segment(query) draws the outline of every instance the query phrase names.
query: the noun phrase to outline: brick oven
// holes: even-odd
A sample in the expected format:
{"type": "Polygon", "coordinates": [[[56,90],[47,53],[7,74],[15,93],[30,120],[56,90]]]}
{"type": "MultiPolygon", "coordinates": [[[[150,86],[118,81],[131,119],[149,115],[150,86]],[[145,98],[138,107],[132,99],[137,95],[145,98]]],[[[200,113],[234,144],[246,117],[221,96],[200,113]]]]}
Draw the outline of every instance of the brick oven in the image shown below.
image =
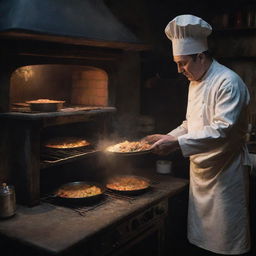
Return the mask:
{"type": "Polygon", "coordinates": [[[110,133],[114,118],[131,112],[131,116],[138,114],[140,75],[140,51],[147,50],[148,46],[144,44],[114,17],[102,0],[76,0],[71,2],[67,0],[55,1],[47,0],[43,1],[37,0],[7,0],[0,3],[0,8],[2,12],[0,19],[0,60],[1,64],[0,77],[0,152],[1,156],[0,171],[0,181],[14,184],[16,189],[17,201],[23,204],[33,206],[39,203],[41,190],[41,172],[45,169],[52,168],[93,156],[100,151],[95,147],[88,151],[70,156],[59,156],[55,158],[47,156],[42,157],[42,143],[45,138],[58,135],[77,135],[93,138],[95,144],[110,133]],[[63,110],[54,112],[32,112],[26,104],[27,100],[46,99],[65,100],[63,110]],[[130,93],[134,94],[133,101],[123,101],[130,93]]]}

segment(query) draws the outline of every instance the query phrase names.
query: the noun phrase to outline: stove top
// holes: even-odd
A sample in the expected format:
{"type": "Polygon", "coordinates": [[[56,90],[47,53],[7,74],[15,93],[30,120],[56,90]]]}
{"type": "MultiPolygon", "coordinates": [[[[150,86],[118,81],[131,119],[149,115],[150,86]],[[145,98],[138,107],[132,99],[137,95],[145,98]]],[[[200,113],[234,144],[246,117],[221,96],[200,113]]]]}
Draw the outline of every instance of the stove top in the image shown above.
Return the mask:
{"type": "Polygon", "coordinates": [[[70,202],[66,200],[62,200],[52,195],[47,195],[42,197],[41,200],[42,202],[71,209],[73,210],[82,216],[86,216],[87,213],[94,210],[100,210],[101,205],[105,205],[114,201],[115,200],[120,200],[125,201],[131,204],[142,195],[152,193],[155,188],[151,187],[151,188],[141,194],[137,195],[129,195],[119,194],[107,189],[106,190],[102,196],[102,197],[96,200],[92,201],[86,201],[78,203],[70,202]]]}

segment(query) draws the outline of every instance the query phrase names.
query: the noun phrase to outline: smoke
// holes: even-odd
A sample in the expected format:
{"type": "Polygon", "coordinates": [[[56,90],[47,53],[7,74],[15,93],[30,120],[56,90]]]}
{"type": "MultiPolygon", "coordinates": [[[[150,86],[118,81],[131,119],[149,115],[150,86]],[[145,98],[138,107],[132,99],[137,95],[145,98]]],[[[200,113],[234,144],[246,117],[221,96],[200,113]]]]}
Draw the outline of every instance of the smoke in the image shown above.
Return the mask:
{"type": "Polygon", "coordinates": [[[119,116],[113,123],[113,136],[124,138],[127,140],[138,140],[139,134],[139,132],[138,127],[139,129],[138,117],[135,115],[130,113],[126,113],[126,114],[119,115],[119,116]]]}
{"type": "Polygon", "coordinates": [[[112,133],[109,133],[107,138],[104,138],[98,141],[97,148],[101,153],[98,158],[100,164],[104,170],[107,178],[115,175],[130,174],[134,174],[137,168],[136,166],[138,161],[140,161],[140,157],[132,154],[124,154],[109,152],[106,150],[108,146],[111,146],[124,141],[127,140],[131,142],[134,141],[139,141],[143,137],[139,131],[139,126],[138,117],[134,115],[128,114],[122,114],[117,119],[113,120],[112,125],[112,133]]]}
{"type": "Polygon", "coordinates": [[[99,164],[101,165],[104,170],[105,175],[106,179],[112,176],[119,175],[130,174],[134,173],[134,172],[136,168],[136,163],[137,159],[135,155],[132,154],[130,155],[125,154],[123,155],[119,153],[110,152],[106,150],[107,147],[121,142],[125,140],[126,139],[120,137],[115,134],[112,134],[113,138],[111,139],[106,139],[99,141],[97,148],[101,152],[98,157],[99,164]]]}

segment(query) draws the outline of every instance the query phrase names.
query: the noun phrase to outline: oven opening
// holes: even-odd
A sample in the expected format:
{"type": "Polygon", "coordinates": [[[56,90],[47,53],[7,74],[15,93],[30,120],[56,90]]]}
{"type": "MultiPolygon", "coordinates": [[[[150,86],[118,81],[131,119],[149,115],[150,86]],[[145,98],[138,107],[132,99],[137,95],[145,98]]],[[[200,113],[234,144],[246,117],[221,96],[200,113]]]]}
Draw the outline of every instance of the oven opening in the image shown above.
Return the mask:
{"type": "Polygon", "coordinates": [[[108,85],[109,78],[107,73],[105,70],[91,66],[63,65],[52,64],[48,65],[39,65],[23,66],[15,70],[12,74],[10,84],[10,111],[27,112],[32,111],[28,102],[31,101],[46,100],[64,101],[64,103],[60,110],[61,111],[84,110],[92,108],[92,109],[103,108],[109,106],[109,94],[108,85]]]}
{"type": "Polygon", "coordinates": [[[44,129],[41,133],[40,150],[40,168],[43,169],[56,166],[65,164],[76,161],[80,159],[91,157],[96,154],[100,152],[99,141],[104,139],[104,133],[100,119],[94,119],[89,122],[75,123],[53,126],[48,127],[44,129]]]}

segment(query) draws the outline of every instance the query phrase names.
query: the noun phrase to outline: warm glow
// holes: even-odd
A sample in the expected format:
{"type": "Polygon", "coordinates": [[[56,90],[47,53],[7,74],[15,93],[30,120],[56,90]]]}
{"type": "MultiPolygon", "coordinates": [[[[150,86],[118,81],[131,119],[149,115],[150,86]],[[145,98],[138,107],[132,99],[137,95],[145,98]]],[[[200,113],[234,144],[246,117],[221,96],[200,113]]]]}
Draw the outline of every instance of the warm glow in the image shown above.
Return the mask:
{"type": "Polygon", "coordinates": [[[21,79],[22,79],[26,81],[26,82],[33,77],[34,73],[32,67],[30,66],[25,66],[20,68],[16,70],[15,69],[14,75],[18,76],[20,80],[21,79]]]}

